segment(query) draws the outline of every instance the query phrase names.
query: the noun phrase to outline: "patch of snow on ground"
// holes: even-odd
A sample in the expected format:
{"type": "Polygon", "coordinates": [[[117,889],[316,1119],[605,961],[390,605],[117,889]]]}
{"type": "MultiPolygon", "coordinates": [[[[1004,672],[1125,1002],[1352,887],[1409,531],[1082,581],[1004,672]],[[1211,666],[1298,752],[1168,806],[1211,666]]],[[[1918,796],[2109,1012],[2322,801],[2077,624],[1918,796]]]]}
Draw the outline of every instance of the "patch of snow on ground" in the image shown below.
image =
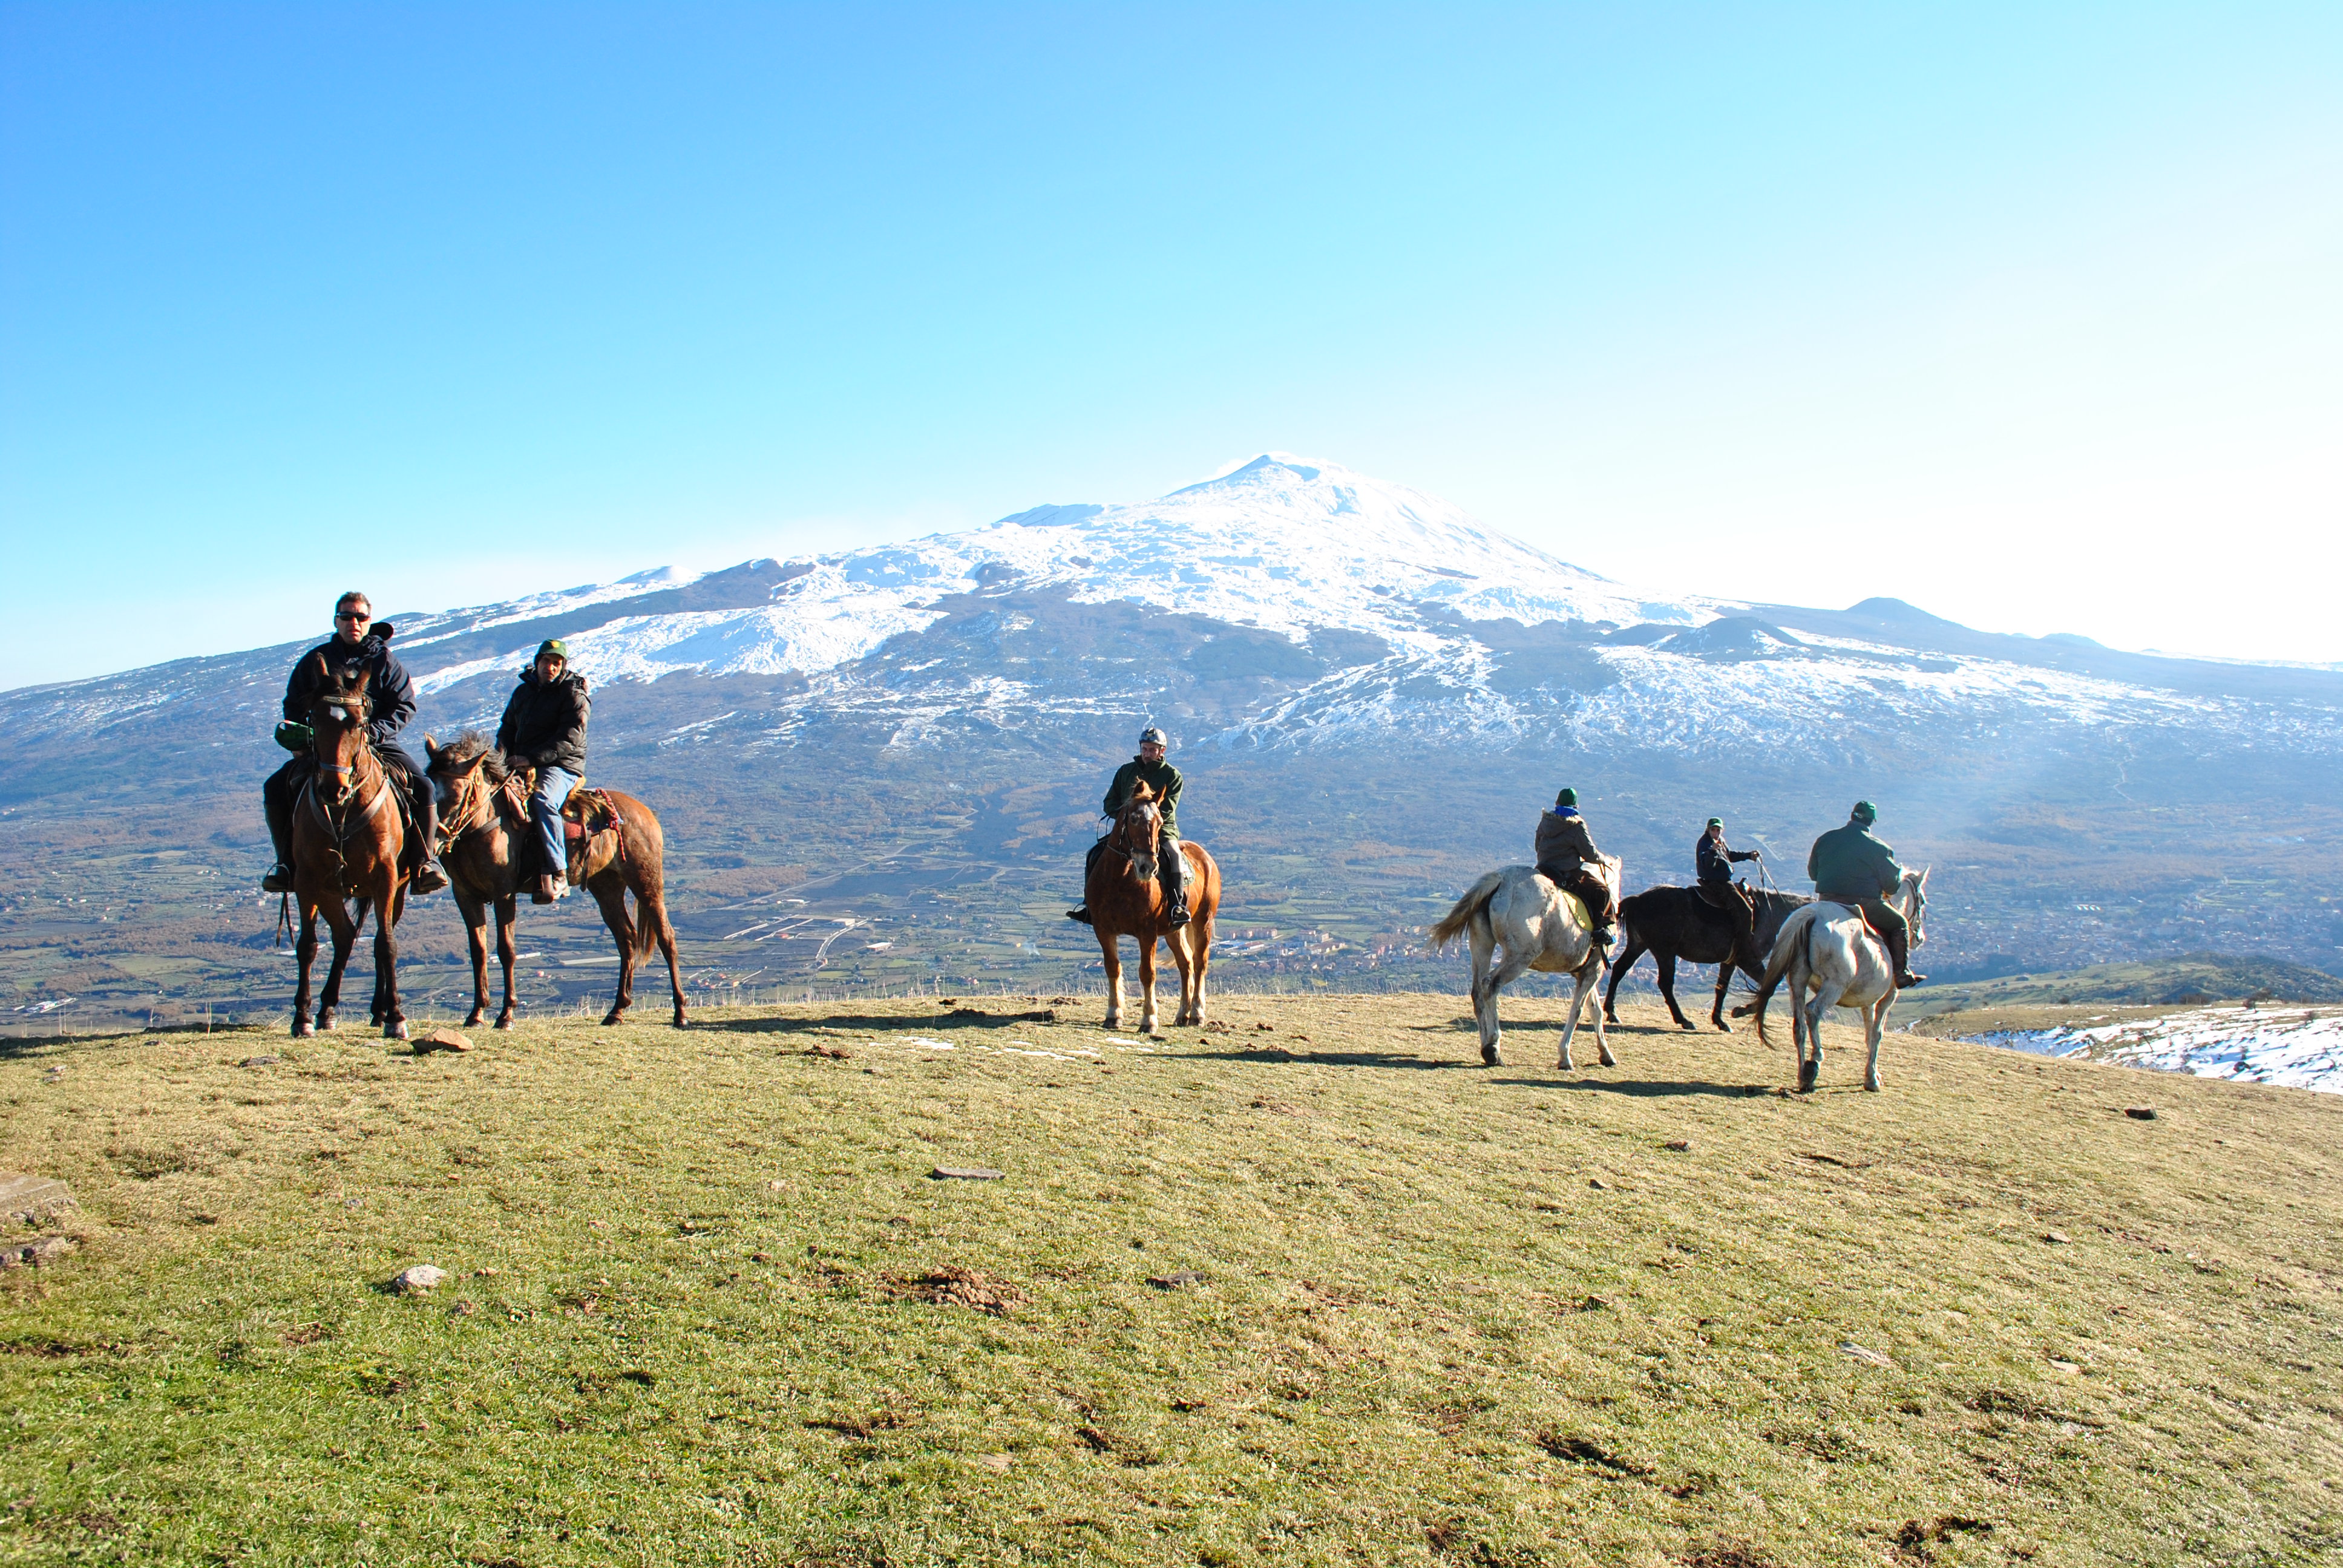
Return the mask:
{"type": "Polygon", "coordinates": [[[2232,1006],[2211,1008],[2095,1027],[1999,1032],[1967,1038],[1978,1042],[2058,1057],[2081,1057],[2115,1064],[2343,1094],[2343,1013],[2274,1006],[2252,1008],[2232,1006]]]}

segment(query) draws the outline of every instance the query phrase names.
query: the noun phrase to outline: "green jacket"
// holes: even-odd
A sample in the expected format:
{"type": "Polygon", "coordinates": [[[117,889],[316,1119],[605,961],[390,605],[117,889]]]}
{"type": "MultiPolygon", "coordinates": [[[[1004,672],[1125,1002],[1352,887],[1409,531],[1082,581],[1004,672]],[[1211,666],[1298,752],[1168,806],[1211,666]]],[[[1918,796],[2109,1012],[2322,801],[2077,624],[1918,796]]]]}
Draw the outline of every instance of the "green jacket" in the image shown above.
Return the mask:
{"type": "Polygon", "coordinates": [[[1161,811],[1163,833],[1177,839],[1176,809],[1183,781],[1180,771],[1167,761],[1150,765],[1136,757],[1117,770],[1104,798],[1102,812],[1109,817],[1118,816],[1128,803],[1139,781],[1144,779],[1155,794],[1161,811]]]}
{"type": "Polygon", "coordinates": [[[1822,835],[1815,843],[1809,855],[1808,874],[1815,883],[1817,898],[1830,901],[1858,902],[1895,892],[1904,875],[1892,849],[1854,821],[1822,835]]]}

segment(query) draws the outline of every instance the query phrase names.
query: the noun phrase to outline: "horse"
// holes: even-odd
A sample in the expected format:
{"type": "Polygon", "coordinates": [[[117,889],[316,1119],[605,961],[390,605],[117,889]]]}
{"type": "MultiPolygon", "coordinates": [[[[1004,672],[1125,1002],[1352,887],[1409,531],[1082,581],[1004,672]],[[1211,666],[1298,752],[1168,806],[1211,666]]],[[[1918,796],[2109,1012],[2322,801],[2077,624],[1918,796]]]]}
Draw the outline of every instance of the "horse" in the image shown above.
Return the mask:
{"type": "Polygon", "coordinates": [[[1160,1026],[1155,990],[1155,946],[1160,940],[1169,946],[1181,977],[1182,997],[1175,1027],[1200,1026],[1206,1021],[1206,983],[1214,920],[1222,895],[1222,872],[1210,853],[1192,840],[1180,841],[1188,866],[1189,923],[1175,930],[1167,924],[1171,903],[1158,879],[1162,816],[1153,790],[1142,779],[1121,811],[1086,882],[1086,903],[1103,958],[1108,1000],[1104,1028],[1121,1028],[1123,997],[1119,939],[1128,934],[1138,942],[1143,1034],[1153,1035],[1160,1026]]]}
{"type": "Polygon", "coordinates": [[[1677,961],[1718,965],[1711,1020],[1720,1031],[1731,1032],[1723,1007],[1736,967],[1757,980],[1784,919],[1812,901],[1808,897],[1749,888],[1755,905],[1754,929],[1743,932],[1732,915],[1707,903],[1694,888],[1656,887],[1621,900],[1622,949],[1613,963],[1603,1006],[1606,1021],[1616,1024],[1615,996],[1622,981],[1646,950],[1654,956],[1661,992],[1677,1025],[1689,1031],[1697,1028],[1681,1012],[1674,990],[1677,961]]]}
{"type": "MultiPolygon", "coordinates": [[[[1527,970],[1573,974],[1576,984],[1560,1039],[1557,1067],[1573,1070],[1572,1041],[1584,1005],[1604,971],[1604,952],[1594,944],[1591,919],[1582,900],[1528,866],[1516,865],[1484,874],[1430,930],[1431,950],[1442,951],[1461,934],[1468,935],[1473,959],[1472,997],[1484,1065],[1502,1065],[1497,992],[1527,970]],[[1493,969],[1493,955],[1501,947],[1504,959],[1493,969]]],[[[1593,1021],[1601,1066],[1616,1066],[1598,1010],[1593,1021]]],[[[1617,857],[1605,857],[1603,873],[1615,891],[1623,865],[1617,857]]]]}
{"type": "Polygon", "coordinates": [[[365,671],[347,671],[319,689],[309,714],[317,767],[296,802],[291,839],[294,900],[301,915],[296,950],[299,973],[291,1033],[297,1039],[332,1030],[345,970],[369,905],[377,914],[375,990],[371,1019],[390,1040],[409,1038],[397,990],[395,927],[403,911],[409,872],[407,830],[398,786],[377,754],[367,729],[370,708],[365,671]],[[322,909],[333,937],[333,955],[311,1026],[311,978],[317,946],[317,920],[322,909]]]}
{"type": "MultiPolygon", "coordinates": [[[[531,848],[535,828],[504,786],[510,776],[503,757],[479,731],[468,731],[444,748],[427,735],[427,773],[438,798],[442,861],[466,926],[476,994],[466,1024],[478,1024],[488,1007],[486,920],[492,906],[497,922],[497,950],[504,980],[504,1001],[493,1027],[509,1029],[514,1012],[513,974],[518,893],[537,869],[531,848]]],[[[674,1028],[689,1026],[672,929],[664,900],[662,830],[655,814],[642,801],[618,791],[580,787],[573,789],[562,810],[569,839],[578,839],[572,880],[592,893],[617,943],[621,968],[616,998],[602,1023],[619,1024],[631,1001],[637,965],[658,946],[669,968],[674,1028]],[[635,899],[631,918],[625,899],[630,891],[635,899]]]]}
{"type": "MultiPolygon", "coordinates": [[[[1823,1057],[1819,1033],[1822,1018],[1832,1005],[1856,1009],[1864,1014],[1869,1054],[1864,1089],[1879,1091],[1878,1056],[1885,1022],[1896,997],[1895,967],[1885,946],[1857,910],[1846,904],[1819,900],[1791,914],[1778,933],[1755,1003],[1761,1041],[1766,1040],[1766,1008],[1775,989],[1787,978],[1793,1000],[1794,1048],[1799,1055],[1799,1091],[1809,1091],[1815,1086],[1823,1057]]],[[[1906,872],[1889,901],[1897,905],[1909,925],[1912,949],[1925,945],[1927,869],[1906,872]]]]}

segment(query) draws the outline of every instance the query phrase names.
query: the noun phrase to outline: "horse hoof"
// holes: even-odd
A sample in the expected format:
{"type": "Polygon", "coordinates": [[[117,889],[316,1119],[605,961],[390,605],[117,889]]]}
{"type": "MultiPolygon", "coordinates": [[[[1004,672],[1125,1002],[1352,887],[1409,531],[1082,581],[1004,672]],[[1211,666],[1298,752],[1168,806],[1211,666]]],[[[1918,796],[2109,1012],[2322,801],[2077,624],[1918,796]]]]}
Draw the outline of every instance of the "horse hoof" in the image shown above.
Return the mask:
{"type": "Polygon", "coordinates": [[[1503,1065],[1501,1054],[1497,1048],[1485,1046],[1482,1050],[1481,1055],[1484,1065],[1493,1067],[1503,1065]]]}
{"type": "Polygon", "coordinates": [[[506,1014],[499,1016],[493,1024],[493,1028],[499,1030],[509,1030],[512,1026],[513,1020],[511,1015],[506,1014]]]}
{"type": "Polygon", "coordinates": [[[383,1038],[405,1040],[410,1037],[407,1023],[403,1020],[385,1025],[383,1030],[383,1038]]]}
{"type": "Polygon", "coordinates": [[[305,1039],[312,1037],[315,1031],[313,1026],[307,1020],[297,1020],[292,1026],[291,1032],[293,1038],[305,1039]]]}
{"type": "Polygon", "coordinates": [[[623,1012],[614,1008],[601,1021],[604,1026],[612,1026],[623,1022],[623,1012]]]}
{"type": "Polygon", "coordinates": [[[1865,1083],[1864,1088],[1866,1092],[1879,1092],[1881,1089],[1880,1082],[1875,1079],[1865,1083]]]}
{"type": "Polygon", "coordinates": [[[469,1028],[478,1026],[482,1020],[484,1014],[482,1010],[476,1008],[466,1016],[462,1027],[469,1028]]]}
{"type": "Polygon", "coordinates": [[[672,1020],[672,1027],[679,1029],[685,1029],[689,1027],[689,1020],[686,1015],[682,1010],[679,1010],[675,1014],[672,1020]]]}
{"type": "Polygon", "coordinates": [[[316,1028],[318,1032],[331,1032],[335,1027],[335,1020],[331,1010],[321,1011],[317,1018],[316,1028]]]}

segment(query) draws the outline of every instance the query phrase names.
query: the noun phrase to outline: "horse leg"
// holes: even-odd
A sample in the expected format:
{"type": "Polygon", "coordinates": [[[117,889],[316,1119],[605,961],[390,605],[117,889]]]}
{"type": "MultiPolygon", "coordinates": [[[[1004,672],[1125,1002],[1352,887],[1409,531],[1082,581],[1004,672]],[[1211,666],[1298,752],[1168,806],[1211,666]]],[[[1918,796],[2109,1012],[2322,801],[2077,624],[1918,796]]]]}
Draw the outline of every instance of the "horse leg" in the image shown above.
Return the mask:
{"type": "Polygon", "coordinates": [[[1110,1030],[1121,1026],[1122,990],[1121,960],[1118,938],[1101,929],[1096,933],[1101,950],[1107,998],[1107,1009],[1102,1026],[1110,1030]]]}
{"type": "Polygon", "coordinates": [[[601,1022],[606,1026],[619,1024],[631,1002],[631,993],[636,966],[634,922],[628,919],[623,884],[615,882],[609,886],[588,884],[607,925],[618,945],[621,970],[613,1004],[601,1022]]]}
{"type": "Polygon", "coordinates": [[[1607,1021],[1616,1024],[1615,999],[1620,984],[1646,949],[1640,936],[1633,927],[1626,927],[1624,943],[1619,956],[1612,962],[1606,990],[1603,1000],[1603,1010],[1607,1021]]]}
{"type": "Polygon", "coordinates": [[[1495,1000],[1495,987],[1490,983],[1495,941],[1485,917],[1476,917],[1470,927],[1469,936],[1472,956],[1472,980],[1470,992],[1484,1066],[1503,1065],[1500,1048],[1501,1035],[1495,1000]]]}
{"type": "Polygon", "coordinates": [[[1879,1092],[1881,1086],[1878,1071],[1878,1060],[1886,1019],[1896,1000],[1891,979],[1891,987],[1886,995],[1871,1008],[1865,1010],[1867,1027],[1868,1057],[1864,1085],[1865,1091],[1879,1092]]]}
{"type": "Polygon", "coordinates": [[[1139,980],[1142,1012],[1140,1031],[1143,1036],[1153,1037],[1159,1032],[1160,1021],[1155,990],[1156,980],[1156,938],[1142,934],[1141,940],[1139,980]]]}
{"type": "Polygon", "coordinates": [[[464,1028],[477,1026],[481,1020],[488,1007],[487,971],[487,910],[484,904],[458,891],[455,897],[460,914],[465,923],[468,950],[475,987],[474,1003],[464,1020],[464,1028]]]}
{"type": "Polygon", "coordinates": [[[320,997],[317,1029],[322,1033],[334,1028],[334,1014],[339,1004],[340,984],[359,929],[359,918],[354,918],[343,900],[337,895],[321,902],[320,908],[327,921],[333,942],[333,953],[320,997]]]}
{"type": "Polygon", "coordinates": [[[1190,964],[1186,943],[1185,927],[1166,934],[1164,940],[1169,948],[1179,983],[1179,1001],[1175,1013],[1174,1027],[1188,1027],[1190,1020],[1190,964]]]}
{"type": "MultiPolygon", "coordinates": [[[[656,930],[658,941],[669,971],[672,1006],[672,1027],[681,1029],[689,1026],[685,997],[680,986],[679,969],[671,923],[666,911],[662,894],[653,904],[651,911],[657,921],[656,930]]],[[[639,894],[638,900],[638,919],[643,912],[639,894]]]]}
{"type": "Polygon", "coordinates": [[[1845,987],[1837,981],[1825,981],[1818,987],[1806,1009],[1806,1031],[1811,1049],[1810,1054],[1801,1064],[1800,1088],[1803,1092],[1815,1088],[1823,1062],[1823,1049],[1821,1041],[1821,1022],[1830,1008],[1836,1005],[1845,987]]]}
{"type": "Polygon", "coordinates": [[[1711,1016],[1712,1021],[1719,1030],[1728,1033],[1734,1032],[1724,1016],[1724,1009],[1735,967],[1733,960],[1729,958],[1718,966],[1715,997],[1711,1016]]]}
{"type": "Polygon", "coordinates": [[[1677,958],[1674,951],[1654,950],[1655,961],[1658,969],[1660,989],[1673,1018],[1679,1027],[1685,1030],[1693,1030],[1695,1027],[1682,1012],[1674,991],[1677,958]]]}
{"type": "MultiPolygon", "coordinates": [[[[515,1010],[513,972],[516,959],[515,927],[517,917],[517,898],[509,895],[496,901],[497,947],[503,980],[503,1004],[494,1022],[495,1029],[505,1030],[511,1028],[515,1010]]],[[[470,1021],[477,1021],[486,1002],[483,960],[476,956],[476,983],[481,993],[470,1021]]]]}
{"type": "Polygon", "coordinates": [[[1207,915],[1193,919],[1189,929],[1193,983],[1192,1024],[1200,1028],[1206,1023],[1206,978],[1210,961],[1209,955],[1213,932],[1212,917],[1207,915]]]}
{"type": "Polygon", "coordinates": [[[298,981],[291,1031],[294,1038],[310,1038],[314,1032],[311,1016],[312,996],[312,970],[317,947],[316,906],[304,900],[302,906],[300,927],[295,944],[298,970],[298,981]]]}
{"type": "MultiPolygon", "coordinates": [[[[1572,1070],[1571,1042],[1586,1001],[1604,969],[1598,958],[1591,954],[1589,960],[1574,976],[1574,988],[1561,1039],[1557,1066],[1563,1070],[1572,1070]]],[[[1600,1063],[1607,1067],[1617,1066],[1616,1061],[1607,1044],[1600,1009],[1594,1010],[1593,1024],[1596,1037],[1600,1063]]]]}
{"type": "Polygon", "coordinates": [[[396,970],[397,955],[395,930],[403,900],[397,879],[397,873],[395,868],[386,872],[387,891],[376,900],[377,933],[375,944],[378,1018],[385,1039],[407,1040],[409,1033],[397,996],[396,970]]]}

